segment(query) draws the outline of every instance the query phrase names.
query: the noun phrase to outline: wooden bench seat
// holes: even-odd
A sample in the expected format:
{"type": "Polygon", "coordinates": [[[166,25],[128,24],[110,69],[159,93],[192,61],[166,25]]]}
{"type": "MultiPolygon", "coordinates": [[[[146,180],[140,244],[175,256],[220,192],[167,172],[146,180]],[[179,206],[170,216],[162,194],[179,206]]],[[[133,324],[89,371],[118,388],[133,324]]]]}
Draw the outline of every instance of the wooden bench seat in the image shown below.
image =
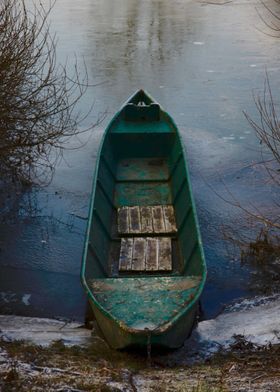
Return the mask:
{"type": "Polygon", "coordinates": [[[172,271],[172,241],[170,237],[127,237],[121,239],[121,246],[119,262],[119,272],[130,271],[145,271],[149,272],[154,271],[172,271]]]}
{"type": "Polygon", "coordinates": [[[118,230],[119,234],[133,235],[136,234],[171,234],[177,232],[174,209],[172,205],[156,205],[154,206],[134,206],[128,207],[126,206],[118,208],[118,230]]]}

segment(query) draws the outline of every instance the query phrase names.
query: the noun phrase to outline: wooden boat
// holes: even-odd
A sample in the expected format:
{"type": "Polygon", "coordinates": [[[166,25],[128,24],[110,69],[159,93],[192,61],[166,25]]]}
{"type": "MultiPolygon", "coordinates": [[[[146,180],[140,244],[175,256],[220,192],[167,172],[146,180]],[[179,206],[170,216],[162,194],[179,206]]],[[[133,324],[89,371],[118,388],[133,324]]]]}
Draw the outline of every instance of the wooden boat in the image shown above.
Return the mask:
{"type": "Polygon", "coordinates": [[[82,264],[81,279],[98,324],[105,338],[112,347],[118,349],[136,345],[145,346],[149,343],[170,348],[180,347],[190,333],[197,313],[198,303],[206,278],[206,267],[193,198],[190,185],[185,152],[176,125],[170,116],[144,90],[138,90],[121,108],[111,121],[104,134],[97,160],[82,264]]]}

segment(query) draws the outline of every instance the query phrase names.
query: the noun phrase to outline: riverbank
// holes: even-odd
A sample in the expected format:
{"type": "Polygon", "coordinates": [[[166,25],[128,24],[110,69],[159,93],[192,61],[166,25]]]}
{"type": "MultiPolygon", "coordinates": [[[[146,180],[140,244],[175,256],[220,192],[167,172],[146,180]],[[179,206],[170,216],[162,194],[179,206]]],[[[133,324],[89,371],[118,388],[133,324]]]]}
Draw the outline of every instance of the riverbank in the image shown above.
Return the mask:
{"type": "Polygon", "coordinates": [[[165,391],[215,392],[230,391],[279,391],[280,385],[280,345],[266,347],[260,350],[246,345],[230,353],[217,355],[209,361],[191,366],[169,367],[163,367],[161,363],[154,360],[149,367],[145,357],[134,354],[113,353],[105,346],[99,348],[103,355],[98,352],[96,344],[87,348],[73,347],[69,348],[58,342],[47,348],[20,342],[0,342],[0,391],[76,391],[99,391],[103,392],[112,391],[134,392],[165,391]]]}
{"type": "Polygon", "coordinates": [[[280,325],[279,321],[280,307],[279,295],[267,297],[255,297],[246,299],[226,308],[223,313],[214,319],[201,321],[183,347],[172,352],[162,353],[153,351],[150,359],[145,352],[120,352],[110,349],[105,341],[98,334],[96,324],[91,331],[78,323],[69,321],[0,315],[0,391],[7,391],[102,391],[144,392],[155,391],[160,392],[171,391],[209,392],[232,391],[278,391],[280,387],[280,325]]]}

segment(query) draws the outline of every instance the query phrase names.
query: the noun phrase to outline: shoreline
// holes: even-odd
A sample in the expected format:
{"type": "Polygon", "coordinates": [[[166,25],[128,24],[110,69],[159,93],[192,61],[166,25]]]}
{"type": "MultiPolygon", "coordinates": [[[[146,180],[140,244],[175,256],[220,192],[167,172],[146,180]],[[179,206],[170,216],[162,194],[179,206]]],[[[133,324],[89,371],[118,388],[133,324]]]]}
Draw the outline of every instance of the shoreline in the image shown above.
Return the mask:
{"type": "Polygon", "coordinates": [[[142,352],[123,352],[112,350],[102,338],[98,336],[94,326],[92,332],[79,323],[48,319],[0,315],[0,391],[70,391],[74,392],[89,391],[113,392],[186,391],[194,392],[251,391],[278,391],[280,387],[280,353],[279,296],[245,299],[227,309],[215,319],[200,322],[182,348],[172,352],[162,353],[152,350],[151,360],[142,352]]]}

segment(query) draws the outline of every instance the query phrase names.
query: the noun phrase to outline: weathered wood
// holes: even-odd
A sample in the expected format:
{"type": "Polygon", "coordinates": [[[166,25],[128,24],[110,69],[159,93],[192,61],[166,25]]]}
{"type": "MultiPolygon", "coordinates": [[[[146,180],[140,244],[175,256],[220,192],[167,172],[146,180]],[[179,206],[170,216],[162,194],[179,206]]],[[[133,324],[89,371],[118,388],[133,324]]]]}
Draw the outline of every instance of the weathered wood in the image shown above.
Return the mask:
{"type": "Polygon", "coordinates": [[[140,206],[141,223],[141,227],[142,233],[153,233],[153,229],[152,214],[151,207],[147,206],[142,206],[141,208],[140,206]]]}
{"type": "Polygon", "coordinates": [[[121,233],[128,233],[129,227],[128,211],[129,211],[128,207],[122,207],[118,209],[118,232],[121,233]]]}
{"type": "Polygon", "coordinates": [[[171,271],[172,269],[172,256],[171,239],[167,237],[163,237],[158,239],[158,270],[171,271]]]}
{"type": "Polygon", "coordinates": [[[133,249],[133,238],[122,238],[121,241],[121,246],[119,262],[119,271],[127,271],[131,270],[132,259],[133,249]]]}
{"type": "Polygon", "coordinates": [[[123,238],[121,242],[121,246],[119,264],[119,271],[172,271],[172,256],[171,237],[135,237],[133,238],[123,238]]]}
{"type": "Polygon", "coordinates": [[[164,215],[163,214],[162,206],[153,206],[152,209],[153,224],[154,232],[157,233],[165,233],[164,215]]]}
{"type": "Polygon", "coordinates": [[[146,242],[146,238],[136,238],[138,237],[134,238],[133,247],[133,253],[132,257],[131,270],[134,271],[145,271],[146,248],[147,243],[146,242]]]}
{"type": "Polygon", "coordinates": [[[142,206],[120,207],[118,210],[118,230],[120,234],[149,234],[176,233],[177,231],[176,223],[175,218],[174,209],[172,205],[157,205],[155,206],[142,206]]]}
{"type": "Polygon", "coordinates": [[[141,233],[141,226],[140,215],[140,211],[139,206],[132,206],[134,207],[129,207],[129,233],[133,233],[137,234],[141,233]]]}
{"type": "Polygon", "coordinates": [[[164,220],[165,224],[165,228],[166,232],[171,233],[177,232],[176,222],[175,219],[175,215],[173,206],[169,205],[164,205],[163,208],[164,220]]]}
{"type": "Polygon", "coordinates": [[[147,240],[146,262],[146,271],[157,271],[158,269],[158,243],[157,238],[149,237],[145,240],[147,240]]]}

